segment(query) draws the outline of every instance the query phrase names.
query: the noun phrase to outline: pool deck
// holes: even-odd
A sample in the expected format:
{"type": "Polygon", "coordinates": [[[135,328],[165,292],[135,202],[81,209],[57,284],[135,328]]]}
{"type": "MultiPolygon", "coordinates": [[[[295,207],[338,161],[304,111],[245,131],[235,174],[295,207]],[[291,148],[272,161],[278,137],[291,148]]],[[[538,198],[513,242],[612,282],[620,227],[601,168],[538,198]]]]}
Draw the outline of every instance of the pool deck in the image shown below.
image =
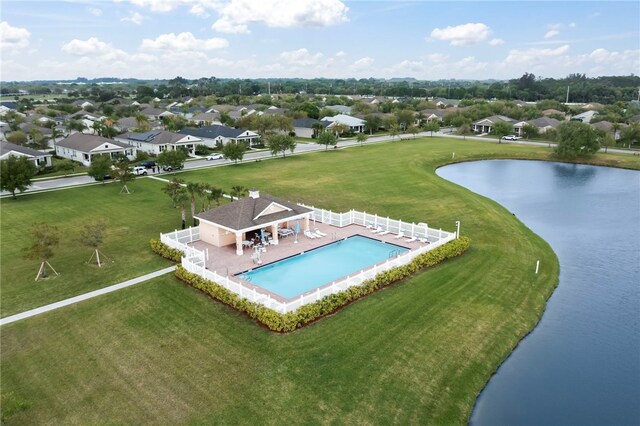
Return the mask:
{"type": "Polygon", "coordinates": [[[300,233],[296,244],[294,235],[279,239],[279,244],[266,246],[266,252],[261,253],[262,264],[256,264],[252,258],[254,250],[246,247],[242,256],[236,255],[235,244],[224,247],[216,247],[201,241],[195,241],[189,245],[209,253],[206,263],[206,268],[223,276],[227,276],[249,288],[255,288],[269,294],[274,298],[281,301],[286,301],[290,300],[234,276],[236,274],[287,258],[331,243],[355,235],[360,235],[400,246],[412,250],[425,245],[419,241],[407,242],[407,237],[397,239],[395,234],[377,235],[361,225],[350,225],[340,228],[326,224],[319,223],[311,225],[311,229],[316,228],[328,235],[320,238],[311,239],[300,233]]]}

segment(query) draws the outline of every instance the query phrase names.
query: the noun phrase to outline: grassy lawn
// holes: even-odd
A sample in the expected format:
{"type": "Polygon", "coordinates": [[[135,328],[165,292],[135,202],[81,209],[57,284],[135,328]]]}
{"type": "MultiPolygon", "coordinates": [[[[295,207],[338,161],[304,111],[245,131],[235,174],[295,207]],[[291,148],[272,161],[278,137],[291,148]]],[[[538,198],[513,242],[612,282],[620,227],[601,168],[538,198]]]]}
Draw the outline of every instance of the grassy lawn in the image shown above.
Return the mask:
{"type": "Polygon", "coordinates": [[[158,237],[159,232],[171,230],[180,225],[179,211],[172,208],[170,199],[160,191],[163,183],[148,179],[140,179],[129,185],[135,192],[129,195],[119,194],[121,186],[117,184],[98,185],[23,196],[15,200],[6,197],[0,201],[0,234],[1,266],[0,276],[2,287],[0,306],[3,317],[112,284],[162,268],[170,264],[151,253],[149,249],[149,239],[158,237]],[[39,265],[38,261],[24,258],[24,249],[30,246],[31,238],[28,232],[31,224],[44,222],[57,226],[60,232],[60,242],[50,263],[61,275],[45,281],[34,281],[39,265]],[[91,249],[83,246],[78,239],[79,230],[85,224],[96,218],[108,218],[109,224],[102,252],[114,261],[101,269],[86,263],[91,255],[91,249]]]}
{"type": "MultiPolygon", "coordinates": [[[[167,276],[86,302],[2,327],[1,361],[3,416],[7,424],[69,423],[74,424],[114,423],[327,424],[465,424],[479,391],[505,357],[536,322],[557,282],[558,262],[550,247],[497,203],[436,177],[434,169],[450,160],[454,151],[456,160],[487,158],[548,158],[548,149],[428,138],[246,164],[181,173],[182,178],[209,182],[227,189],[239,184],[289,199],[340,211],[352,208],[413,221],[427,221],[430,226],[453,230],[455,220],[462,220],[462,233],[473,238],[469,253],[352,304],[335,315],[288,335],[272,334],[245,317],[167,276]],[[535,259],[541,259],[541,273],[534,276],[535,259]]],[[[108,268],[109,283],[120,281],[111,275],[124,270],[157,269],[165,264],[149,255],[148,239],[179,221],[166,196],[157,192],[162,184],[146,179],[135,182],[136,193],[129,197],[117,195],[116,187],[90,187],[25,197],[14,204],[2,200],[2,274],[3,297],[9,277],[29,273],[18,289],[12,289],[15,302],[26,291],[33,297],[41,292],[27,286],[55,287],[74,269],[102,276],[81,263],[89,253],[70,244],[53,264],[64,270],[63,276],[42,284],[33,284],[33,261],[12,274],[5,269],[21,262],[15,250],[26,243],[22,234],[11,226],[24,229],[34,218],[49,217],[62,228],[71,217],[76,226],[93,212],[110,212],[116,245],[104,250],[118,260],[108,268]],[[125,250],[132,256],[131,264],[122,264],[125,250]]],[[[598,156],[599,161],[640,169],[640,159],[624,156],[598,156]]]]}

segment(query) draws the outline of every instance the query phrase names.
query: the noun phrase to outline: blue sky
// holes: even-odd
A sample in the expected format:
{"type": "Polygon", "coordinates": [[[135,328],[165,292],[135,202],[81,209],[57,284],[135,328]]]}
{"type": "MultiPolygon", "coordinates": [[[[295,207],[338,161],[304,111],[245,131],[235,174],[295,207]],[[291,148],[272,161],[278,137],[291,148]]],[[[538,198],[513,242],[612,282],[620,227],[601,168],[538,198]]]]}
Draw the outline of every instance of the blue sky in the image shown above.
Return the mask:
{"type": "Polygon", "coordinates": [[[420,79],[509,79],[530,72],[542,77],[563,77],[570,73],[585,73],[589,76],[640,74],[640,2],[578,1],[511,1],[485,2],[294,0],[159,0],[43,1],[3,0],[0,15],[1,44],[0,77],[3,81],[85,77],[192,78],[215,76],[220,78],[285,77],[369,78],[414,77],[420,79]]]}

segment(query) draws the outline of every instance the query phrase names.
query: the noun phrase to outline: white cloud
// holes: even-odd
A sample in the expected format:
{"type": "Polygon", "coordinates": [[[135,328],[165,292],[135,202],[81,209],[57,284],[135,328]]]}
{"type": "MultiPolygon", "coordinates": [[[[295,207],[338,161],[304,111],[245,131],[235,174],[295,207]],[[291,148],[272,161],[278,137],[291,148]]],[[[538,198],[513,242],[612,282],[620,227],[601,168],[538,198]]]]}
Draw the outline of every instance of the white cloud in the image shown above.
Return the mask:
{"type": "Polygon", "coordinates": [[[191,51],[206,50],[211,50],[225,48],[229,45],[227,40],[223,38],[199,39],[195,38],[193,34],[189,32],[184,32],[179,34],[171,33],[158,36],[155,40],[147,39],[143,40],[140,48],[144,50],[155,50],[170,49],[191,51]]]}
{"type": "Polygon", "coordinates": [[[217,31],[228,33],[250,33],[249,24],[256,23],[262,23],[269,27],[283,28],[292,27],[324,27],[339,24],[348,21],[347,15],[348,9],[342,1],[338,0],[263,0],[259,1],[249,0],[231,0],[229,3],[219,8],[220,17],[211,27],[217,31]]]}
{"type": "Polygon", "coordinates": [[[194,4],[190,9],[190,13],[202,17],[206,17],[210,16],[203,5],[201,4],[194,4]]]}
{"type": "Polygon", "coordinates": [[[559,23],[556,23],[552,24],[547,24],[547,29],[552,30],[557,30],[561,29],[563,25],[559,23]]]}
{"type": "MultiPolygon", "coordinates": [[[[171,11],[180,6],[192,3],[192,0],[127,0],[132,4],[139,7],[145,8],[149,8],[153,12],[167,12],[171,11]]],[[[123,0],[115,0],[118,2],[125,1],[123,0]]]]}
{"type": "Polygon", "coordinates": [[[0,24],[0,46],[4,49],[26,48],[29,44],[30,33],[27,29],[18,27],[13,27],[5,21],[1,21],[0,24]]]}
{"type": "Polygon", "coordinates": [[[485,40],[490,35],[492,31],[488,26],[482,23],[469,23],[453,27],[449,26],[443,29],[435,28],[431,33],[431,38],[436,40],[447,41],[454,46],[461,46],[478,43],[485,40]]]}
{"type": "Polygon", "coordinates": [[[498,38],[491,39],[488,43],[493,46],[496,46],[504,44],[506,42],[502,39],[498,38]]]}
{"type": "Polygon", "coordinates": [[[545,32],[544,38],[547,39],[551,38],[560,34],[560,32],[556,30],[551,30],[546,33],[545,32]]]}
{"type": "Polygon", "coordinates": [[[546,62],[549,58],[561,56],[569,50],[570,45],[564,45],[557,48],[531,48],[523,50],[516,49],[509,51],[508,55],[504,61],[508,63],[519,63],[523,64],[528,63],[533,63],[546,62]]]}
{"type": "Polygon", "coordinates": [[[433,64],[437,64],[446,62],[448,58],[448,55],[446,55],[438,53],[432,53],[434,54],[429,54],[427,57],[428,62],[433,64]]]}
{"type": "Polygon", "coordinates": [[[572,22],[567,25],[571,28],[575,28],[577,26],[575,22],[572,22]]]}
{"type": "Polygon", "coordinates": [[[290,63],[290,64],[304,66],[317,65],[324,55],[321,53],[317,53],[312,55],[306,48],[302,48],[294,51],[285,51],[280,54],[280,58],[290,63]]]}
{"type": "Polygon", "coordinates": [[[347,53],[341,50],[334,55],[337,57],[344,57],[346,54],[347,53]]]}
{"type": "Polygon", "coordinates": [[[140,25],[145,18],[144,16],[137,12],[132,12],[132,13],[129,17],[125,17],[119,20],[122,22],[131,22],[137,25],[140,25]]]}
{"type": "Polygon", "coordinates": [[[113,52],[115,49],[110,44],[100,41],[97,37],[92,37],[86,40],[74,39],[68,43],[62,46],[62,50],[67,53],[77,56],[91,56],[107,54],[113,52]]]}
{"type": "Polygon", "coordinates": [[[222,58],[211,58],[206,62],[210,65],[222,67],[229,67],[233,65],[234,65],[234,61],[229,60],[222,58]]]}
{"type": "Polygon", "coordinates": [[[476,62],[476,58],[474,56],[470,56],[462,59],[456,62],[455,65],[458,69],[459,72],[465,75],[472,75],[487,68],[488,63],[484,62],[476,62]]]}
{"type": "Polygon", "coordinates": [[[97,17],[102,16],[103,12],[101,9],[93,7],[87,7],[86,11],[93,15],[97,17]]]}
{"type": "Polygon", "coordinates": [[[373,64],[374,60],[373,58],[368,57],[364,57],[357,60],[352,64],[350,68],[353,70],[362,70],[367,69],[373,64]]]}

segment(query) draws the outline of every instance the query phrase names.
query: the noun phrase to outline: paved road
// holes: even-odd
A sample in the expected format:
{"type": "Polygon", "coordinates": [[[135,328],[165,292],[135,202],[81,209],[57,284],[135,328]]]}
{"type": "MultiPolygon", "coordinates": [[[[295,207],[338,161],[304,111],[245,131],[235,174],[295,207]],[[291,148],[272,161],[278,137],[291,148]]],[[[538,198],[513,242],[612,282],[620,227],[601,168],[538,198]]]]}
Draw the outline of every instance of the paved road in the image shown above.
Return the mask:
{"type": "MultiPolygon", "coordinates": [[[[57,178],[55,179],[35,181],[25,192],[40,192],[84,185],[101,184],[94,181],[91,177],[84,175],[57,178]]],[[[422,132],[415,135],[405,134],[392,138],[388,135],[370,136],[365,144],[382,143],[400,139],[410,139],[416,137],[424,137],[431,136],[431,132],[422,132]]],[[[233,163],[227,160],[215,160],[209,161],[202,159],[185,162],[184,170],[190,170],[208,167],[228,165],[233,163]]],[[[463,136],[452,134],[452,129],[444,128],[438,132],[434,132],[434,137],[443,137],[474,140],[489,143],[496,143],[498,139],[475,136],[463,136]]],[[[295,155],[326,150],[325,146],[313,143],[299,143],[295,150],[295,155]]],[[[248,162],[273,158],[269,151],[258,151],[245,153],[243,162],[248,162]]],[[[519,141],[503,141],[502,143],[548,147],[553,148],[557,145],[550,142],[517,140],[519,141]]],[[[342,148],[360,145],[355,139],[339,141],[338,147],[342,148]]],[[[607,152],[623,154],[637,155],[639,151],[633,151],[615,148],[609,148],[607,152]]],[[[0,192],[0,197],[11,196],[5,191],[0,192]]],[[[167,173],[155,173],[161,176],[167,173]]]]}

